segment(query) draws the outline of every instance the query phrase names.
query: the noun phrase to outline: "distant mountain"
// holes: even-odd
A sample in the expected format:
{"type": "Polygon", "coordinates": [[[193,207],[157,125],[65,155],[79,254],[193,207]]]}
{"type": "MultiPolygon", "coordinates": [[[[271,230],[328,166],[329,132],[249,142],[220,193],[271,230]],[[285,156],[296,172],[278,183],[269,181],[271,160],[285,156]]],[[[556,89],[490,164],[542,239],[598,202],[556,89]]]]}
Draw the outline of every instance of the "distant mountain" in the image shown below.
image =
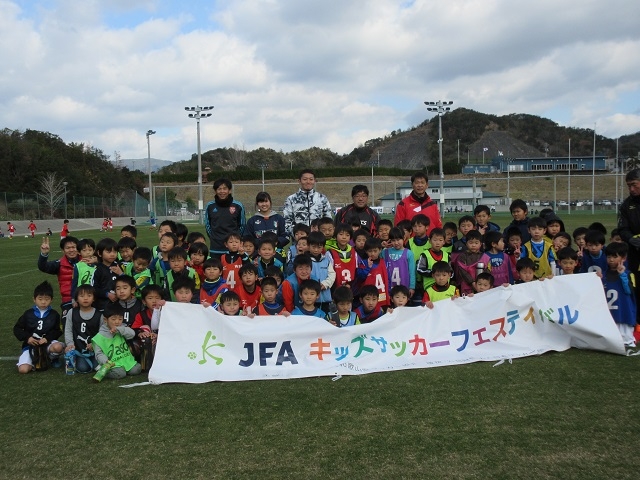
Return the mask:
{"type": "MultiPolygon", "coordinates": [[[[591,155],[593,151],[593,130],[561,126],[549,119],[529,114],[517,113],[500,116],[488,114],[464,108],[458,108],[442,116],[442,144],[444,173],[459,172],[461,164],[484,162],[489,162],[501,153],[506,157],[516,157],[567,156],[571,139],[571,155],[591,155]]],[[[202,152],[203,167],[216,171],[241,170],[259,170],[263,164],[268,165],[268,170],[295,170],[306,167],[319,168],[325,167],[374,166],[408,169],[437,168],[439,160],[438,127],[438,117],[436,116],[406,130],[394,130],[385,136],[367,140],[344,156],[327,149],[312,147],[300,151],[284,152],[260,147],[250,152],[229,147],[202,152]]],[[[640,132],[619,138],[619,158],[635,157],[640,151],[640,132]]],[[[170,163],[159,172],[166,175],[193,174],[197,171],[196,155],[192,159],[170,163]]],[[[596,134],[596,154],[616,157],[616,140],[596,134]]]]}
{"type": "MultiPolygon", "coordinates": [[[[144,173],[148,173],[148,158],[142,158],[140,159],[119,159],[122,166],[127,168],[133,171],[138,170],[144,173]]],[[[155,172],[159,170],[164,167],[171,165],[173,162],[165,160],[156,159],[152,157],[150,160],[152,172],[155,172]]]]}
{"type": "MultiPolygon", "coordinates": [[[[549,119],[527,114],[512,114],[501,116],[486,114],[463,108],[458,108],[442,116],[443,157],[444,163],[457,164],[458,158],[461,164],[480,162],[484,156],[486,162],[501,153],[509,157],[567,156],[571,138],[571,155],[591,155],[593,150],[593,130],[561,126],[549,119]]],[[[407,131],[393,131],[388,137],[368,140],[362,149],[368,150],[366,162],[377,164],[379,151],[380,166],[415,168],[437,164],[439,159],[438,138],[438,117],[436,116],[407,131]]],[[[619,138],[619,156],[625,158],[638,155],[640,151],[640,132],[619,138]]],[[[616,157],[616,141],[596,133],[596,153],[616,157]]]]}

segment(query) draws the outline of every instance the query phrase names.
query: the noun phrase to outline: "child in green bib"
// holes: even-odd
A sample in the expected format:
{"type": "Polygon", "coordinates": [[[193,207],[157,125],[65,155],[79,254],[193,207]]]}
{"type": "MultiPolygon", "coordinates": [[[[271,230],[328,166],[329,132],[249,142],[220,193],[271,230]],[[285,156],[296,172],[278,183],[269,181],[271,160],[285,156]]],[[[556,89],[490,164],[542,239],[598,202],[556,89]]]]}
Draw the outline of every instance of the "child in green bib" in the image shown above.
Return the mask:
{"type": "Polygon", "coordinates": [[[113,363],[113,366],[107,374],[108,378],[118,379],[123,378],[128,375],[136,375],[141,373],[141,365],[137,363],[129,348],[127,341],[134,338],[135,334],[134,330],[127,326],[123,325],[125,309],[119,302],[109,302],[105,307],[103,314],[104,318],[104,322],[100,327],[98,334],[93,337],[92,341],[96,360],[100,366],[109,362],[113,363]]]}

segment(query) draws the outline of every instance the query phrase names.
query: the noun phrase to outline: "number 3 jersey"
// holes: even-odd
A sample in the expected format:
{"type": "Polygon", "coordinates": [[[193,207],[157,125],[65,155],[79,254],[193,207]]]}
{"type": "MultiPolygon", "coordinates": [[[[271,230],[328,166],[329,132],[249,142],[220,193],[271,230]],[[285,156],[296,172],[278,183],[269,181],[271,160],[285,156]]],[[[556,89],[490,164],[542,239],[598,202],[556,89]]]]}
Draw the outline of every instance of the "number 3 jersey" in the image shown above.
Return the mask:
{"type": "Polygon", "coordinates": [[[22,341],[23,348],[28,347],[27,340],[35,334],[46,339],[50,344],[52,340],[57,340],[62,333],[60,326],[60,316],[58,312],[54,310],[49,306],[46,310],[41,311],[34,305],[31,309],[27,310],[18,320],[13,329],[14,334],[18,340],[22,341]]]}

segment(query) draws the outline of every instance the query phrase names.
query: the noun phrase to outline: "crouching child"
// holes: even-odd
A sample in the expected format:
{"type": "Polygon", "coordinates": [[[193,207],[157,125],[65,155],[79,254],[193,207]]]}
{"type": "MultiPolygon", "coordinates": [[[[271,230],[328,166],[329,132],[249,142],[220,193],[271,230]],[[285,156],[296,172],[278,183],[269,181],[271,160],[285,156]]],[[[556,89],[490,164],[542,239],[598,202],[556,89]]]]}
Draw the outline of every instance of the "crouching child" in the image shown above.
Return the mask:
{"type": "Polygon", "coordinates": [[[103,313],[104,319],[103,323],[100,327],[98,334],[93,337],[92,341],[96,359],[99,365],[103,365],[111,362],[113,366],[106,375],[107,378],[120,379],[128,375],[136,375],[141,373],[141,365],[136,361],[129,348],[127,341],[134,338],[136,332],[131,328],[123,325],[125,309],[119,303],[110,303],[106,305],[103,313]]]}

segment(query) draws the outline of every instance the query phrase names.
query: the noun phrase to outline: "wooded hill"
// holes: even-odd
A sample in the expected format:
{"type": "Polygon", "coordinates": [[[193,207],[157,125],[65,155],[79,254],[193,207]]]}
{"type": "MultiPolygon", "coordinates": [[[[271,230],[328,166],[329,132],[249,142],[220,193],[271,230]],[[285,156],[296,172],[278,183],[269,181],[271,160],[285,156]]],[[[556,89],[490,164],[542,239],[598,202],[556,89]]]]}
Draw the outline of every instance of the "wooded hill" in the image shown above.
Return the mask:
{"type": "MultiPolygon", "coordinates": [[[[365,175],[372,162],[380,167],[377,175],[403,175],[401,171],[423,169],[436,173],[438,161],[438,116],[407,130],[395,130],[382,138],[369,139],[344,156],[327,149],[316,147],[286,153],[263,147],[250,151],[235,147],[218,148],[203,153],[203,169],[210,179],[224,173],[230,177],[239,176],[244,180],[261,178],[260,165],[268,165],[265,178],[293,178],[301,168],[326,169],[323,176],[344,176],[344,168],[360,167],[359,171],[350,169],[351,175],[365,175]]],[[[147,182],[145,172],[116,167],[100,149],[77,143],[65,144],[62,139],[53,133],[30,130],[23,131],[5,129],[0,132],[0,192],[36,192],[39,187],[38,179],[53,171],[61,181],[67,181],[75,195],[96,196],[111,196],[133,188],[141,193],[147,182]]],[[[591,155],[593,150],[593,130],[563,127],[548,119],[526,114],[490,115],[463,108],[458,108],[442,116],[444,169],[447,174],[459,173],[458,156],[458,138],[461,164],[481,161],[484,147],[488,149],[484,156],[487,162],[501,151],[505,156],[520,157],[553,156],[567,156],[570,137],[572,156],[591,155]]],[[[190,159],[173,163],[154,174],[158,181],[193,183],[197,182],[197,155],[193,154],[190,159]]],[[[640,149],[640,132],[619,138],[619,156],[624,159],[637,156],[640,149]]],[[[616,157],[616,140],[596,135],[596,153],[616,157]]]]}
{"type": "Polygon", "coordinates": [[[58,180],[68,182],[68,189],[77,196],[100,197],[109,197],[127,190],[136,190],[140,193],[145,184],[144,175],[140,172],[132,172],[125,168],[117,170],[107,155],[99,149],[82,144],[71,143],[67,144],[55,134],[33,130],[20,131],[5,129],[0,132],[0,191],[31,193],[41,191],[39,181],[50,173],[55,173],[58,180]]]}
{"type": "MultiPolygon", "coordinates": [[[[548,119],[528,114],[490,115],[463,108],[458,108],[442,116],[444,173],[459,173],[458,156],[458,139],[461,164],[480,162],[483,156],[483,148],[489,148],[484,157],[487,162],[501,151],[506,157],[533,157],[544,156],[545,152],[550,156],[567,156],[571,138],[571,155],[576,156],[593,154],[593,130],[561,126],[548,119]]],[[[298,170],[305,167],[317,168],[330,167],[361,167],[373,164],[377,166],[379,153],[379,166],[384,168],[412,170],[419,169],[433,170],[438,163],[438,116],[433,117],[418,126],[405,130],[395,130],[385,137],[368,140],[344,156],[326,149],[315,147],[300,151],[284,152],[262,147],[252,151],[235,148],[217,148],[203,153],[203,168],[209,168],[214,172],[234,170],[259,170],[262,164],[268,165],[267,170],[298,170]]],[[[621,137],[619,141],[619,158],[637,157],[640,148],[640,132],[621,137]]],[[[193,153],[192,158],[160,169],[159,174],[185,174],[197,171],[197,155],[193,153]]],[[[596,154],[616,157],[616,141],[596,133],[596,154]]]]}

